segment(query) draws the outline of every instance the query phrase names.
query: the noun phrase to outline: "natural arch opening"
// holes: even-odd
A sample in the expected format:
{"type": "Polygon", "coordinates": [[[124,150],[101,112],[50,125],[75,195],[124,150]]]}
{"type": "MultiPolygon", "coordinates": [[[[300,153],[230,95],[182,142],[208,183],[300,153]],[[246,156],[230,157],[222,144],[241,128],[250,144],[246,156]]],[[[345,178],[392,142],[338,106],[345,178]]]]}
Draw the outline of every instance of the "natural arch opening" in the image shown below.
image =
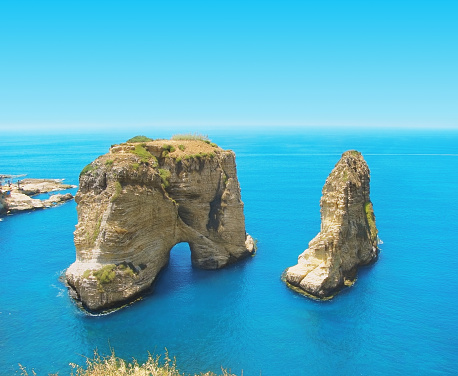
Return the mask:
{"type": "Polygon", "coordinates": [[[191,289],[194,284],[204,270],[200,269],[194,265],[193,265],[191,257],[191,249],[189,243],[185,242],[178,243],[170,249],[168,262],[157,277],[154,288],[154,293],[157,295],[174,295],[182,293],[184,291],[191,289]]]}

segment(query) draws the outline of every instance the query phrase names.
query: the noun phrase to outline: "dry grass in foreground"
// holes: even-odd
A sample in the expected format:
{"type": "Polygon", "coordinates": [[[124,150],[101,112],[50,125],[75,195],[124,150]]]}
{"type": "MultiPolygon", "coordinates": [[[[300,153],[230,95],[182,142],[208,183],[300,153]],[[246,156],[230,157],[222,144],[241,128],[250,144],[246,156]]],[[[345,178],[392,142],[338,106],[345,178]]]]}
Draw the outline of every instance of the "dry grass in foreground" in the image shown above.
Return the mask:
{"type": "MultiPolygon", "coordinates": [[[[180,372],[176,366],[176,361],[169,358],[167,350],[163,362],[160,361],[160,356],[153,357],[150,353],[147,360],[144,364],[139,364],[135,359],[130,363],[116,356],[114,351],[108,356],[100,356],[96,350],[92,359],[87,358],[85,367],[70,363],[72,369],[71,376],[185,376],[185,374],[180,372]]],[[[34,376],[37,374],[32,370],[30,375],[23,365],[19,365],[21,371],[21,375],[26,376],[34,376]]],[[[193,376],[217,376],[212,371],[193,376]]],[[[221,376],[237,376],[223,369],[221,376]]]]}

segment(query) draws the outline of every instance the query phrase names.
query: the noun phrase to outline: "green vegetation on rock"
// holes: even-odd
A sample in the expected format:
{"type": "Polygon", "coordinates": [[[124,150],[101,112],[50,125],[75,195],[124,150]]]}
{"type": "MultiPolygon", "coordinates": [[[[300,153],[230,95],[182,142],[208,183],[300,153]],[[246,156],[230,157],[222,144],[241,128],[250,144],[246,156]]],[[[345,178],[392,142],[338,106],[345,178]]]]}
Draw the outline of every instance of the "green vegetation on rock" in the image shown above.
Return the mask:
{"type": "Polygon", "coordinates": [[[99,218],[94,229],[92,236],[92,243],[96,243],[95,242],[100,232],[101,225],[102,219],[100,216],[99,218]]]}
{"type": "Polygon", "coordinates": [[[92,247],[97,239],[98,235],[99,235],[101,226],[102,218],[100,214],[99,212],[98,214],[93,217],[98,218],[96,222],[95,221],[95,226],[91,228],[87,228],[85,232],[85,241],[87,245],[92,247]]]}
{"type": "Polygon", "coordinates": [[[377,235],[377,231],[375,221],[375,217],[373,209],[373,206],[371,202],[366,202],[364,206],[364,208],[368,224],[370,229],[371,235],[372,238],[375,239],[377,235]]]}
{"type": "Polygon", "coordinates": [[[134,154],[141,158],[140,161],[142,163],[147,163],[152,162],[153,166],[157,165],[157,160],[150,152],[146,150],[144,145],[140,144],[135,145],[135,149],[131,151],[134,154]]]}
{"type": "Polygon", "coordinates": [[[163,187],[166,188],[168,188],[170,184],[169,181],[169,179],[171,175],[170,171],[169,171],[165,169],[159,169],[159,174],[161,178],[163,187]]]}
{"type": "Polygon", "coordinates": [[[119,270],[123,271],[124,274],[129,276],[133,278],[134,276],[135,278],[135,273],[129,266],[124,264],[120,264],[118,267],[119,270]]]}
{"type": "Polygon", "coordinates": [[[202,152],[200,153],[191,155],[187,155],[182,158],[186,160],[193,159],[199,159],[209,157],[209,158],[213,158],[217,155],[216,154],[212,152],[208,153],[204,153],[202,152]]]}
{"type": "Polygon", "coordinates": [[[212,142],[209,140],[205,140],[204,142],[212,146],[212,147],[216,147],[215,148],[219,146],[217,144],[212,142]]]}
{"type": "Polygon", "coordinates": [[[80,178],[83,174],[84,175],[96,169],[96,165],[95,167],[91,162],[90,164],[86,165],[83,169],[80,174],[80,178]]]}
{"type": "Polygon", "coordinates": [[[123,274],[134,278],[137,274],[128,265],[122,264],[117,266],[113,264],[108,264],[110,265],[106,265],[100,269],[95,271],[91,269],[85,270],[82,276],[83,279],[87,279],[92,275],[96,278],[99,284],[105,284],[111,282],[115,277],[115,271],[118,270],[123,272],[123,274]]]}
{"type": "Polygon", "coordinates": [[[162,147],[162,156],[164,157],[168,155],[169,153],[173,153],[176,150],[175,147],[169,144],[164,144],[162,147]]]}
{"type": "Polygon", "coordinates": [[[122,186],[120,182],[118,181],[116,181],[115,184],[115,192],[111,198],[111,202],[114,202],[119,197],[122,192],[122,186]]]}
{"type": "Polygon", "coordinates": [[[109,264],[102,267],[102,268],[98,270],[93,272],[93,274],[96,278],[99,284],[105,284],[109,283],[113,281],[116,275],[115,271],[116,265],[112,264],[109,264]]]}
{"type": "Polygon", "coordinates": [[[144,142],[154,141],[150,138],[142,135],[138,135],[126,141],[129,143],[133,143],[144,142]]]}
{"type": "Polygon", "coordinates": [[[83,279],[86,279],[91,275],[92,271],[91,269],[87,269],[87,271],[86,269],[82,276],[83,279]]]}

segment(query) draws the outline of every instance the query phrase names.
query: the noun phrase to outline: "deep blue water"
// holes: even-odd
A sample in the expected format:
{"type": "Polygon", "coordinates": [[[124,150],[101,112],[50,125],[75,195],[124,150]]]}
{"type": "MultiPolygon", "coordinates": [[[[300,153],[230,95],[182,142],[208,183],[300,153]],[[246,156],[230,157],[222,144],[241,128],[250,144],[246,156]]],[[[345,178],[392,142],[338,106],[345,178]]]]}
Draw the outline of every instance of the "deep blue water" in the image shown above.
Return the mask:
{"type": "MultiPolygon", "coordinates": [[[[72,232],[77,221],[74,201],[51,209],[4,217],[0,227],[0,375],[9,375],[19,371],[18,362],[41,375],[56,371],[61,375],[70,373],[69,362],[82,364],[95,348],[106,354],[112,346],[120,357],[146,360],[148,351],[161,354],[167,349],[183,372],[220,371],[222,366],[243,375],[450,375],[458,373],[458,257],[457,244],[458,224],[458,132],[329,130],[274,130],[225,133],[221,131],[210,135],[213,141],[236,152],[238,172],[245,209],[247,231],[258,239],[259,250],[254,258],[219,271],[204,271],[191,267],[189,248],[184,243],[173,248],[170,265],[161,275],[153,294],[133,305],[109,315],[95,317],[84,314],[73,303],[59,277],[75,258],[72,232]],[[371,170],[371,193],[380,237],[384,242],[378,263],[361,270],[356,284],[328,302],[310,301],[285,287],[280,277],[284,269],[296,263],[297,257],[320,229],[319,201],[325,180],[342,153],[350,148],[362,152],[371,170]]],[[[0,173],[27,173],[28,177],[65,178],[67,182],[77,184],[80,170],[97,156],[106,152],[111,144],[123,142],[134,134],[120,134],[63,136],[6,134],[0,141],[0,173]]],[[[149,137],[169,137],[173,132],[164,132],[149,137]]]]}

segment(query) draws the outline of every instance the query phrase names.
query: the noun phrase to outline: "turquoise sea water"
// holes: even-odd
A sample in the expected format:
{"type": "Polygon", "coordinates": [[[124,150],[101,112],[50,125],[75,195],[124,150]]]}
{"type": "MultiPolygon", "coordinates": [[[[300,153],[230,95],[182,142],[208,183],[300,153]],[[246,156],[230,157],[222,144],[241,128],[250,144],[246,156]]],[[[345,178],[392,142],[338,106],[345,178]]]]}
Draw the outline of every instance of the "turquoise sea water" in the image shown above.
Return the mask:
{"type": "MultiPolygon", "coordinates": [[[[0,224],[0,375],[16,374],[18,362],[41,375],[54,372],[70,374],[69,362],[83,363],[96,347],[102,353],[108,353],[110,345],[121,358],[146,360],[148,351],[161,354],[167,349],[183,372],[220,371],[221,366],[243,375],[450,375],[458,373],[458,253],[456,248],[458,208],[458,132],[447,131],[328,131],[283,131],[215,133],[210,136],[219,146],[235,150],[248,232],[258,239],[259,250],[255,257],[220,271],[204,271],[191,267],[189,247],[181,243],[173,249],[170,264],[160,277],[153,294],[129,307],[106,316],[89,316],[79,310],[69,297],[66,288],[59,278],[75,258],[72,232],[76,223],[76,205],[73,201],[56,208],[4,217],[0,224]],[[297,257],[320,229],[319,201],[325,180],[342,153],[350,148],[362,152],[371,170],[371,194],[382,244],[379,262],[361,270],[356,284],[327,303],[309,300],[288,289],[279,278],[283,270],[296,263],[297,257]]],[[[122,134],[62,136],[5,134],[0,142],[0,173],[27,173],[28,177],[65,178],[67,182],[76,184],[80,170],[97,156],[106,152],[111,144],[122,142],[134,135],[122,134]]],[[[163,132],[149,137],[168,137],[173,133],[163,132]]]]}

